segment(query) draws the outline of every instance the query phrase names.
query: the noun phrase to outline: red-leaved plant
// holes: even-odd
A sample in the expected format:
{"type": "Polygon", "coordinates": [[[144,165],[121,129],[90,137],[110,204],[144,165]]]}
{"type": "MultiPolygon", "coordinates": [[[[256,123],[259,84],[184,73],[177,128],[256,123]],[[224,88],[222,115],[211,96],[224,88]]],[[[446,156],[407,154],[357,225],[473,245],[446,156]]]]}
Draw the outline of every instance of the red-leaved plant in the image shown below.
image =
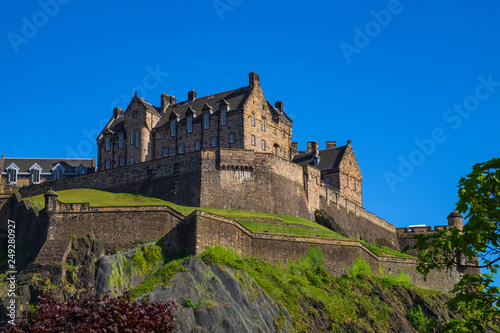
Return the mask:
{"type": "Polygon", "coordinates": [[[178,306],[172,298],[165,302],[154,303],[144,299],[135,301],[130,299],[130,294],[127,290],[122,296],[112,297],[106,294],[101,299],[90,290],[75,294],[71,299],[63,303],[57,302],[53,297],[46,294],[40,297],[35,310],[29,312],[22,318],[17,320],[16,325],[12,326],[8,325],[0,327],[0,331],[15,332],[124,332],[172,332],[177,329],[176,325],[177,321],[171,311],[178,306]]]}

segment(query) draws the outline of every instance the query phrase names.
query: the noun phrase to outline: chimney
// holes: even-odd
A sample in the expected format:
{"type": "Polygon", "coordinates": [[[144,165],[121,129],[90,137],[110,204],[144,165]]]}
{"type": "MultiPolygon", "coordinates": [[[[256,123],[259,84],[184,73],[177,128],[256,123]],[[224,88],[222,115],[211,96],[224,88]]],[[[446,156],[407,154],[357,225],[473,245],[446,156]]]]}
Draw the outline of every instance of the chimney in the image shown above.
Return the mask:
{"type": "Polygon", "coordinates": [[[318,155],[319,151],[318,150],[318,145],[317,141],[313,141],[311,142],[307,142],[307,151],[310,153],[315,153],[313,154],[318,155]]]}
{"type": "Polygon", "coordinates": [[[195,90],[192,90],[188,92],[188,99],[189,101],[193,101],[197,98],[197,94],[195,90]]]}
{"type": "Polygon", "coordinates": [[[275,108],[279,109],[282,113],[283,111],[283,102],[279,100],[275,103],[275,108]]]}
{"type": "Polygon", "coordinates": [[[298,150],[298,143],[296,142],[291,142],[291,155],[292,157],[297,154],[298,150]]]}
{"type": "Polygon", "coordinates": [[[351,139],[347,140],[347,144],[351,144],[351,140],[349,140],[351,139]]]}
{"type": "Polygon", "coordinates": [[[332,148],[336,148],[336,141],[326,141],[326,147],[327,149],[332,148]]]}
{"type": "Polygon", "coordinates": [[[91,166],[93,170],[94,173],[96,169],[96,157],[93,157],[92,160],[92,164],[91,166]]]}
{"type": "Polygon", "coordinates": [[[249,84],[250,88],[253,88],[255,86],[260,86],[260,76],[256,73],[252,71],[253,72],[249,73],[249,84]]]}
{"type": "Polygon", "coordinates": [[[115,119],[119,117],[123,116],[124,112],[120,107],[115,107],[113,110],[113,116],[115,119]]]}
{"type": "Polygon", "coordinates": [[[5,160],[4,154],[1,154],[0,159],[0,175],[3,172],[4,168],[4,158],[5,160]]]}
{"type": "Polygon", "coordinates": [[[169,104],[175,104],[176,102],[176,98],[173,96],[163,93],[161,96],[161,112],[165,112],[165,111],[169,104]]]}
{"type": "Polygon", "coordinates": [[[447,217],[448,221],[448,226],[451,227],[455,227],[460,230],[464,229],[463,228],[463,216],[461,215],[455,210],[447,217]]]}

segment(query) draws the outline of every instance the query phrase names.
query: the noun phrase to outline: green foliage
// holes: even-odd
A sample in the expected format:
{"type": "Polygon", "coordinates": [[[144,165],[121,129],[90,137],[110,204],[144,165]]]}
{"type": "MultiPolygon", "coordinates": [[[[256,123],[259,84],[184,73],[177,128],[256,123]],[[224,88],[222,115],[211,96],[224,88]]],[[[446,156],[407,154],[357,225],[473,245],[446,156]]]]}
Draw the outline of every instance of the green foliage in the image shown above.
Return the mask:
{"type": "Polygon", "coordinates": [[[179,272],[189,271],[183,267],[182,264],[188,257],[176,254],[168,256],[165,260],[166,263],[150,276],[143,281],[139,286],[130,290],[131,297],[135,299],[136,298],[143,295],[159,286],[163,286],[164,288],[168,288],[171,279],[179,272]]]}
{"type": "Polygon", "coordinates": [[[187,298],[184,303],[184,305],[183,303],[184,307],[189,307],[193,308],[194,306],[194,304],[191,299],[187,298]]]}
{"type": "Polygon", "coordinates": [[[435,321],[426,317],[424,314],[420,305],[419,304],[417,308],[413,308],[409,311],[408,316],[408,318],[412,326],[413,327],[420,332],[425,333],[430,332],[435,326],[435,321]]]}
{"type": "Polygon", "coordinates": [[[347,267],[345,267],[346,275],[351,278],[368,277],[372,276],[372,272],[371,268],[367,262],[365,261],[360,257],[358,257],[353,265],[351,269],[347,267]]]}
{"type": "Polygon", "coordinates": [[[450,303],[459,307],[464,314],[466,318],[452,320],[443,324],[441,328],[443,332],[481,332],[487,328],[498,331],[498,323],[500,319],[500,305],[499,288],[492,284],[499,267],[497,263],[500,259],[500,159],[495,158],[490,161],[474,165],[471,173],[459,181],[457,210],[465,216],[468,221],[461,231],[455,228],[446,228],[428,236],[418,234],[416,248],[420,249],[418,270],[425,275],[435,269],[448,269],[458,264],[479,268],[477,258],[482,260],[488,273],[480,275],[468,274],[463,276],[462,280],[453,289],[455,296],[450,303]],[[469,260],[464,264],[464,258],[469,260]]]}
{"type": "Polygon", "coordinates": [[[202,298],[203,299],[200,299],[197,305],[193,307],[193,310],[196,311],[203,308],[212,309],[215,305],[219,304],[216,301],[202,298]]]}

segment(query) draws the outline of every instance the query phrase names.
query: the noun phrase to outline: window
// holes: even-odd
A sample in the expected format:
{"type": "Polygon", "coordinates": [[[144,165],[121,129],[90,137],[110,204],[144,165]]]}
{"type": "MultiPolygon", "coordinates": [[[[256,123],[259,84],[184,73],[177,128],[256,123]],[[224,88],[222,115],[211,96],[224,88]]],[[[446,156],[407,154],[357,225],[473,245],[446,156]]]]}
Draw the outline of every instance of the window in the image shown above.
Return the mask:
{"type": "Polygon", "coordinates": [[[326,177],[325,180],[326,185],[330,186],[331,184],[331,178],[330,177],[326,177]]]}
{"type": "Polygon", "coordinates": [[[134,157],[131,157],[130,160],[130,164],[134,164],[134,157]]]}
{"type": "Polygon", "coordinates": [[[163,155],[164,157],[168,157],[169,155],[169,148],[167,147],[168,148],[164,148],[163,155]]]}
{"type": "Polygon", "coordinates": [[[63,170],[59,169],[57,169],[55,173],[55,179],[58,180],[62,179],[63,177],[63,170]]]}
{"type": "Polygon", "coordinates": [[[77,175],[84,175],[85,173],[85,169],[83,168],[81,168],[77,170],[77,175]]]}
{"type": "Polygon", "coordinates": [[[187,128],[188,133],[192,133],[193,129],[192,124],[193,126],[193,117],[191,116],[189,116],[187,120],[188,125],[187,128]]]}
{"type": "Polygon", "coordinates": [[[137,112],[135,109],[133,112],[133,118],[136,118],[137,116],[137,112]]]}
{"type": "Polygon", "coordinates": [[[124,166],[125,164],[125,157],[120,157],[120,166],[124,166]]]}
{"type": "Polygon", "coordinates": [[[210,126],[209,121],[210,120],[209,117],[210,116],[209,113],[206,113],[204,116],[204,129],[209,129],[210,126]]]}
{"type": "Polygon", "coordinates": [[[255,126],[255,115],[253,112],[251,115],[251,125],[254,126],[255,126]]]}
{"type": "Polygon", "coordinates": [[[251,137],[251,143],[254,147],[256,144],[255,136],[253,134],[251,137]]]}
{"type": "Polygon", "coordinates": [[[161,135],[161,138],[164,139],[165,138],[165,134],[164,131],[161,135]]]}
{"type": "Polygon", "coordinates": [[[262,140],[261,143],[262,150],[264,150],[265,152],[266,148],[266,144],[265,140],[262,140]]]}
{"type": "Polygon", "coordinates": [[[11,184],[15,184],[17,181],[17,170],[15,169],[9,169],[8,172],[8,182],[11,184]]]}
{"type": "Polygon", "coordinates": [[[105,167],[106,169],[110,169],[111,167],[111,161],[110,160],[106,160],[105,167]]]}
{"type": "Polygon", "coordinates": [[[36,169],[32,169],[31,171],[30,180],[31,184],[39,184],[40,182],[40,170],[36,169]]]}
{"type": "Polygon", "coordinates": [[[123,139],[123,135],[120,135],[119,138],[119,148],[123,148],[124,143],[123,139]]]}
{"type": "Polygon", "coordinates": [[[349,177],[350,176],[346,175],[346,187],[349,187],[349,177]]]}
{"type": "Polygon", "coordinates": [[[352,180],[353,182],[353,190],[356,190],[356,179],[353,178],[352,180]]]}
{"type": "Polygon", "coordinates": [[[229,142],[231,143],[235,143],[235,133],[231,133],[229,137],[229,142]]]}
{"type": "Polygon", "coordinates": [[[159,139],[160,138],[160,134],[158,132],[156,135],[156,139],[159,139]]]}
{"type": "Polygon", "coordinates": [[[110,149],[110,138],[106,138],[106,148],[105,146],[106,151],[109,151],[110,149]]]}
{"type": "Polygon", "coordinates": [[[196,144],[196,150],[201,150],[201,141],[197,140],[195,146],[196,144]]]}
{"type": "Polygon", "coordinates": [[[176,122],[177,121],[173,120],[171,126],[171,135],[172,137],[176,136],[176,122]]]}
{"type": "Polygon", "coordinates": [[[134,136],[135,134],[132,130],[131,135],[130,144],[133,145],[134,145],[134,136]]]}
{"type": "Polygon", "coordinates": [[[139,148],[140,142],[140,133],[138,129],[136,132],[136,148],[139,148]]]}
{"type": "Polygon", "coordinates": [[[217,137],[213,137],[212,140],[212,147],[217,147],[217,137]]]}
{"type": "Polygon", "coordinates": [[[265,131],[265,120],[266,119],[262,118],[261,123],[261,130],[264,131],[265,131]]]}
{"type": "Polygon", "coordinates": [[[221,119],[222,125],[226,125],[227,123],[227,109],[223,109],[221,112],[221,119]]]}
{"type": "Polygon", "coordinates": [[[184,152],[184,144],[181,144],[179,147],[179,154],[183,154],[184,152]]]}

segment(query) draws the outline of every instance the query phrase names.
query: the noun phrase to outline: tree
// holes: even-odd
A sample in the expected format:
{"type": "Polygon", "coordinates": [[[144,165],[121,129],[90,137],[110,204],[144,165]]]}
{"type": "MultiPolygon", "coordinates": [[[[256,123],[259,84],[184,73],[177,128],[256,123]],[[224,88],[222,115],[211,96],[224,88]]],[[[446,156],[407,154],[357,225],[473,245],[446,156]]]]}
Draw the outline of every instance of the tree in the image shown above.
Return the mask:
{"type": "Polygon", "coordinates": [[[100,299],[89,290],[83,293],[78,293],[66,302],[62,303],[56,301],[53,297],[46,294],[39,297],[39,303],[34,310],[28,312],[26,316],[17,322],[15,326],[8,326],[0,327],[0,331],[15,332],[86,332],[172,332],[177,329],[176,320],[171,312],[176,307],[175,300],[171,299],[164,303],[151,303],[146,299],[136,301],[130,300],[130,293],[126,292],[121,296],[114,298],[105,295],[100,299]]]}
{"type": "Polygon", "coordinates": [[[449,303],[457,306],[464,314],[464,318],[452,320],[447,323],[443,323],[441,328],[443,332],[470,332],[499,331],[498,324],[500,317],[500,301],[499,288],[493,285],[494,280],[499,268],[500,250],[500,159],[495,158],[490,161],[474,165],[472,172],[459,180],[457,211],[465,215],[468,220],[461,231],[456,228],[448,228],[427,236],[423,235],[415,236],[418,240],[415,248],[420,250],[417,270],[425,275],[434,269],[451,269],[454,265],[463,268],[481,268],[483,274],[465,274],[452,290],[454,296],[449,303]]]}

